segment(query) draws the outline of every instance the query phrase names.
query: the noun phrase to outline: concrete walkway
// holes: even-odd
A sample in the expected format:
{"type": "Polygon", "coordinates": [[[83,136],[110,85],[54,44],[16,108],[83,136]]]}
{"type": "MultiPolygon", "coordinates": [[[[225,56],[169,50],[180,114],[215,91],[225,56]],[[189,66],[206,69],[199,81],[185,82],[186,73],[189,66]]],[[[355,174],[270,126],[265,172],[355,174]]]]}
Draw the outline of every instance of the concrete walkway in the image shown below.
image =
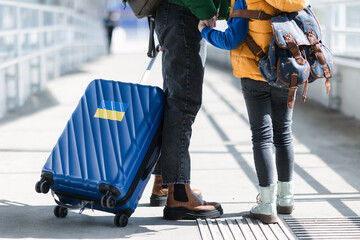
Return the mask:
{"type": "MultiPolygon", "coordinates": [[[[200,235],[195,221],[166,221],[162,219],[162,207],[148,207],[152,184],[147,186],[139,206],[129,220],[128,227],[118,228],[113,225],[113,215],[87,209],[80,215],[75,211],[70,211],[66,219],[57,219],[53,213],[54,203],[51,194],[43,195],[36,193],[34,187],[40,176],[41,170],[45,162],[88,83],[92,80],[98,78],[131,82],[139,81],[148,62],[145,52],[129,54],[120,54],[104,57],[86,65],[78,71],[49,82],[46,91],[31,98],[23,109],[9,114],[0,123],[0,239],[126,239],[199,239],[200,235]]],[[[206,201],[218,201],[222,204],[224,211],[223,219],[234,219],[245,215],[254,203],[257,192],[257,181],[252,156],[251,138],[244,101],[241,94],[239,81],[232,77],[230,70],[220,70],[210,65],[206,69],[204,89],[204,103],[195,123],[191,147],[192,161],[192,188],[200,188],[206,201]]],[[[295,185],[296,208],[291,217],[296,218],[341,218],[360,215],[360,123],[335,112],[330,111],[315,104],[297,101],[295,108],[293,128],[296,154],[294,179],[295,185]]],[[[159,58],[150,76],[149,84],[161,86],[161,69],[159,58]]]]}

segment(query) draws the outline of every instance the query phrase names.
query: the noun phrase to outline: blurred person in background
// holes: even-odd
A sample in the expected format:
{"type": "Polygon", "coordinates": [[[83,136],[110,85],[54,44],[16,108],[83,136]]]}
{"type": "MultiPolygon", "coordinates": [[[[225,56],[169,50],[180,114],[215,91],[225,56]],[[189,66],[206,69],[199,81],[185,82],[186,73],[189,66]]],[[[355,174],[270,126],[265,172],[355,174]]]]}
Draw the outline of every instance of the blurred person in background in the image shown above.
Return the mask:
{"type": "Polygon", "coordinates": [[[106,30],[106,34],[108,43],[107,48],[108,46],[108,54],[112,53],[111,52],[111,43],[112,39],[113,31],[116,26],[116,22],[114,18],[114,15],[112,11],[109,11],[107,16],[104,20],[104,25],[106,30]]]}

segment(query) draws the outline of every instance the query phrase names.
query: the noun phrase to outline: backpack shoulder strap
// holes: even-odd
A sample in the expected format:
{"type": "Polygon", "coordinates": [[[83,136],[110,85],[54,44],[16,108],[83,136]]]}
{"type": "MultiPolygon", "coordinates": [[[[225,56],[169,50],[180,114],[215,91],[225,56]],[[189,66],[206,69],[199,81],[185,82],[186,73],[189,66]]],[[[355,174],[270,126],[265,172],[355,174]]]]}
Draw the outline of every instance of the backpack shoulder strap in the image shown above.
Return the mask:
{"type": "Polygon", "coordinates": [[[230,17],[231,18],[235,17],[240,18],[256,19],[261,20],[270,20],[273,16],[268,14],[263,11],[251,10],[238,9],[233,11],[230,17]]]}
{"type": "Polygon", "coordinates": [[[249,34],[247,34],[244,40],[244,42],[248,45],[249,49],[253,52],[254,55],[260,59],[265,56],[266,56],[266,54],[261,48],[249,34]]]}
{"type": "MultiPolygon", "coordinates": [[[[264,12],[265,11],[251,10],[238,9],[233,11],[230,17],[231,18],[245,18],[249,19],[266,20],[270,20],[273,16],[264,12]]],[[[248,33],[246,37],[244,40],[248,46],[255,56],[261,59],[262,57],[266,56],[266,54],[249,34],[248,33]]],[[[278,10],[276,10],[276,15],[277,15],[281,12],[278,10]]]]}

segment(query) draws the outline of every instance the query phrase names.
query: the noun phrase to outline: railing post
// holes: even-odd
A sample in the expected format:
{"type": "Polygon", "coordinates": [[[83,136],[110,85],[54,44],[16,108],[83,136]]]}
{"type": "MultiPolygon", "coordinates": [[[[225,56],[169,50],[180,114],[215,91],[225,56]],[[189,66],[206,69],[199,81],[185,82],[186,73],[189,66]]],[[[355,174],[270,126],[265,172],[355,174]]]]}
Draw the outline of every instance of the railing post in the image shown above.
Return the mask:
{"type": "MultiPolygon", "coordinates": [[[[60,75],[61,70],[60,69],[60,60],[59,62],[60,53],[61,49],[58,49],[53,52],[53,76],[54,78],[58,78],[60,75]]],[[[61,20],[64,22],[58,22],[60,21],[56,18],[54,18],[54,23],[55,25],[64,27],[65,25],[66,17],[65,15],[61,15],[64,17],[61,20]]],[[[54,44],[62,44],[61,39],[61,33],[58,32],[57,34],[54,34],[54,44]]],[[[63,29],[63,27],[61,31],[62,33],[63,29]]]]}
{"type": "MultiPolygon", "coordinates": [[[[37,85],[37,90],[40,91],[44,89],[45,87],[46,82],[47,78],[46,74],[47,68],[47,64],[46,60],[47,54],[43,54],[39,56],[39,64],[38,68],[39,74],[38,73],[39,78],[37,82],[38,86],[37,85]]],[[[39,37],[39,50],[42,51],[45,49],[45,41],[46,31],[40,31],[38,35],[39,37]]],[[[43,29],[44,25],[44,11],[40,10],[38,10],[38,22],[39,28],[43,29]]]]}
{"type": "MultiPolygon", "coordinates": [[[[345,29],[346,27],[346,5],[342,4],[338,4],[337,6],[339,10],[339,28],[341,29],[345,29]]],[[[338,51],[342,53],[346,51],[346,37],[344,33],[338,35],[337,47],[338,51]]],[[[336,35],[334,34],[333,34],[334,36],[336,35]]]]}
{"type": "MultiPolygon", "coordinates": [[[[15,65],[14,64],[14,69],[13,74],[9,73],[8,68],[5,76],[6,80],[7,90],[12,87],[15,89],[12,92],[15,94],[12,96],[7,95],[7,108],[8,110],[13,109],[19,106],[20,104],[20,97],[22,93],[20,86],[21,71],[22,67],[20,62],[15,65]],[[11,86],[11,81],[13,84],[13,86],[11,86]]],[[[14,36],[16,44],[15,46],[16,52],[16,57],[19,58],[22,56],[21,35],[20,28],[21,30],[21,12],[20,14],[21,9],[20,6],[15,6],[15,16],[16,28],[17,32],[14,36]]],[[[7,94],[11,94],[10,91],[7,91],[7,94]]]]}

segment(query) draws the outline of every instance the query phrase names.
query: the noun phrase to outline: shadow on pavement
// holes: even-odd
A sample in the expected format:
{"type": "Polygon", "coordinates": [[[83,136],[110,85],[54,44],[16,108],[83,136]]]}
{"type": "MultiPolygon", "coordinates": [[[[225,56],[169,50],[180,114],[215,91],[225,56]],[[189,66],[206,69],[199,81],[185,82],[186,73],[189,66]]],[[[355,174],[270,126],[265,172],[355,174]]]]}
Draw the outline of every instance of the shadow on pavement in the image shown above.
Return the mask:
{"type": "Polygon", "coordinates": [[[7,112],[5,116],[1,119],[0,120],[0,125],[2,125],[18,119],[22,117],[28,116],[41,111],[57,105],[59,104],[59,103],[51,93],[49,90],[45,90],[38,93],[31,95],[24,105],[23,106],[12,111],[7,112]]]}
{"type": "Polygon", "coordinates": [[[24,238],[55,239],[109,239],[130,238],[135,237],[139,234],[144,235],[155,235],[157,231],[152,230],[146,226],[159,225],[162,231],[172,230],[180,226],[195,226],[195,221],[168,221],[164,220],[160,217],[130,217],[128,225],[124,228],[116,227],[113,222],[114,215],[105,213],[105,216],[94,215],[99,211],[92,213],[90,209],[86,209],[82,215],[75,211],[69,211],[67,218],[56,218],[53,213],[54,206],[32,206],[17,202],[2,199],[0,202],[0,239],[7,238],[20,239],[24,238]]]}

